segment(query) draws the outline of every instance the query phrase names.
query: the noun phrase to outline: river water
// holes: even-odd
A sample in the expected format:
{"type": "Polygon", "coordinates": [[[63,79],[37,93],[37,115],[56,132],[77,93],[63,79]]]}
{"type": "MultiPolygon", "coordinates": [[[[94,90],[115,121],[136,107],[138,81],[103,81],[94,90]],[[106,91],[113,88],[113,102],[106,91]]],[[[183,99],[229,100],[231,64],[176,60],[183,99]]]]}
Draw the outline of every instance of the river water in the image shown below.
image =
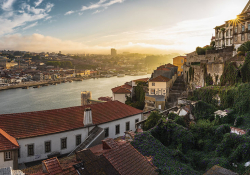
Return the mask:
{"type": "Polygon", "coordinates": [[[81,106],[81,91],[92,91],[92,99],[97,99],[102,96],[112,96],[112,92],[111,89],[117,86],[122,85],[126,82],[142,78],[150,77],[150,73],[149,75],[135,76],[116,77],[106,78],[91,79],[80,81],[75,81],[71,83],[67,82],[62,84],[46,86],[38,88],[20,89],[22,88],[0,91],[0,114],[18,113],[25,112],[37,111],[62,108],[77,106],[81,106]]]}

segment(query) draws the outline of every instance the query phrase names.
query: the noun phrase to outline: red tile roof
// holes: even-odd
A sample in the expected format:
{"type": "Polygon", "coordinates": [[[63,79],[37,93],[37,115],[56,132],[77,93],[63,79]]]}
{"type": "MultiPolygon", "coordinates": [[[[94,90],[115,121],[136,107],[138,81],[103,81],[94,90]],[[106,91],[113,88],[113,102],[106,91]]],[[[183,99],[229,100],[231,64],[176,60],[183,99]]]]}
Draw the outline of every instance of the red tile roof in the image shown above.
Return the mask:
{"type": "Polygon", "coordinates": [[[18,149],[19,147],[19,145],[15,138],[14,138],[1,129],[0,130],[0,151],[10,150],[14,149],[18,149]]]}
{"type": "Polygon", "coordinates": [[[141,79],[133,80],[133,82],[142,81],[142,82],[146,82],[150,79],[148,78],[143,78],[141,79]]]}
{"type": "Polygon", "coordinates": [[[50,110],[34,112],[22,113],[10,114],[6,114],[0,115],[0,128],[16,139],[26,138],[33,137],[55,133],[63,132],[78,129],[84,127],[83,121],[85,108],[91,107],[92,112],[93,124],[100,124],[105,123],[138,114],[144,112],[130,106],[124,104],[118,101],[110,101],[112,102],[101,103],[82,106],[66,108],[50,110]]]}
{"type": "Polygon", "coordinates": [[[156,167],[150,164],[147,159],[134,148],[131,144],[127,143],[123,144],[116,148],[111,149],[111,150],[104,153],[103,155],[113,166],[121,175],[134,175],[138,174],[149,175],[156,175],[159,173],[155,172],[156,168],[156,167]]]}
{"type": "Polygon", "coordinates": [[[119,86],[112,89],[112,92],[116,94],[126,94],[131,93],[132,88],[133,87],[127,84],[124,85],[120,86],[119,86]]]}
{"type": "Polygon", "coordinates": [[[99,97],[98,100],[103,101],[107,101],[105,102],[109,101],[112,101],[112,97],[99,97]]]}
{"type": "Polygon", "coordinates": [[[161,67],[157,68],[157,70],[158,70],[171,71],[170,69],[164,67],[161,67]]]}
{"type": "Polygon", "coordinates": [[[46,168],[46,171],[44,172],[51,174],[49,175],[53,175],[61,173],[63,171],[61,166],[57,158],[55,157],[50,159],[45,160],[42,162],[44,166],[44,171],[46,168]]]}
{"type": "Polygon", "coordinates": [[[150,82],[167,82],[171,80],[171,79],[168,78],[161,75],[152,79],[150,79],[150,82]]]}

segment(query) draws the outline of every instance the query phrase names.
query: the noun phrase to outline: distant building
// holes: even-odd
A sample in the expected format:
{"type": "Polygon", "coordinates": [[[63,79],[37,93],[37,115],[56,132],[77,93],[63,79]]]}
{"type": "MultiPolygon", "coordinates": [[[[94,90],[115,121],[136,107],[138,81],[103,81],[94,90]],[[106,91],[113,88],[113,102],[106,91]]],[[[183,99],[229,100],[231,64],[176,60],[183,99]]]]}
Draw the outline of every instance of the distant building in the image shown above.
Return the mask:
{"type": "Polygon", "coordinates": [[[237,19],[235,20],[230,20],[226,21],[223,25],[218,26],[214,28],[215,30],[215,39],[216,49],[221,49],[224,47],[231,46],[235,45],[234,46],[237,50],[239,46],[247,41],[250,41],[250,1],[249,1],[241,13],[242,14],[237,15],[237,19]],[[226,30],[221,30],[224,28],[226,30]]]}
{"type": "Polygon", "coordinates": [[[61,54],[61,51],[59,51],[59,54],[61,54]]]}
{"type": "Polygon", "coordinates": [[[173,59],[173,65],[178,66],[178,76],[181,76],[183,73],[183,66],[186,61],[186,56],[178,56],[174,58],[173,59]]]}
{"type": "Polygon", "coordinates": [[[113,48],[111,50],[111,56],[116,56],[117,54],[117,50],[113,48]]]}

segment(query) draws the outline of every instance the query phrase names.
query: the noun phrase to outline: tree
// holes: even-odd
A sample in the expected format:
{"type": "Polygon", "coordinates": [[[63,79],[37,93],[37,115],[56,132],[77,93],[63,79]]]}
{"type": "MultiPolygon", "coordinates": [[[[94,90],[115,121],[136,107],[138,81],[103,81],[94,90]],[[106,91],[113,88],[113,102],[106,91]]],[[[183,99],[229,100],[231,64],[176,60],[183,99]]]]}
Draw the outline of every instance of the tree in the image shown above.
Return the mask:
{"type": "Polygon", "coordinates": [[[244,43],[238,48],[239,54],[245,55],[249,50],[250,52],[250,41],[248,41],[244,43]]]}
{"type": "Polygon", "coordinates": [[[145,123],[144,122],[143,130],[148,130],[154,127],[162,117],[162,116],[158,111],[154,112],[156,111],[152,112],[145,123]]]}
{"type": "Polygon", "coordinates": [[[205,49],[200,47],[197,47],[196,49],[196,53],[199,55],[205,55],[205,49]]]}

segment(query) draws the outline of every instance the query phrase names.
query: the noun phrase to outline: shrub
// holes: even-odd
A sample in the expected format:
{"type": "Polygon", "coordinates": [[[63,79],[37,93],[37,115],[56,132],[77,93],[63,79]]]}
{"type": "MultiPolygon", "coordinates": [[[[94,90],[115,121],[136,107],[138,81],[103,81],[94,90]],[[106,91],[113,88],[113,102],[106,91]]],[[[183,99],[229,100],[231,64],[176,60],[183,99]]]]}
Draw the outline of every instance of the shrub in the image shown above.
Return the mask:
{"type": "Polygon", "coordinates": [[[216,112],[216,108],[212,105],[202,101],[198,101],[200,102],[196,103],[194,110],[194,116],[195,116],[197,120],[202,119],[210,119],[211,117],[212,115],[213,117],[215,110],[216,112]]]}
{"type": "Polygon", "coordinates": [[[196,53],[199,55],[205,55],[206,51],[205,53],[206,50],[203,48],[199,47],[196,48],[196,53]]]}
{"type": "Polygon", "coordinates": [[[243,125],[244,120],[243,116],[238,116],[235,121],[235,126],[237,126],[237,127],[241,125],[242,123],[243,125]]]}
{"type": "Polygon", "coordinates": [[[143,130],[147,130],[146,131],[154,127],[162,117],[161,113],[160,115],[159,112],[152,112],[145,123],[144,122],[143,130]]]}

